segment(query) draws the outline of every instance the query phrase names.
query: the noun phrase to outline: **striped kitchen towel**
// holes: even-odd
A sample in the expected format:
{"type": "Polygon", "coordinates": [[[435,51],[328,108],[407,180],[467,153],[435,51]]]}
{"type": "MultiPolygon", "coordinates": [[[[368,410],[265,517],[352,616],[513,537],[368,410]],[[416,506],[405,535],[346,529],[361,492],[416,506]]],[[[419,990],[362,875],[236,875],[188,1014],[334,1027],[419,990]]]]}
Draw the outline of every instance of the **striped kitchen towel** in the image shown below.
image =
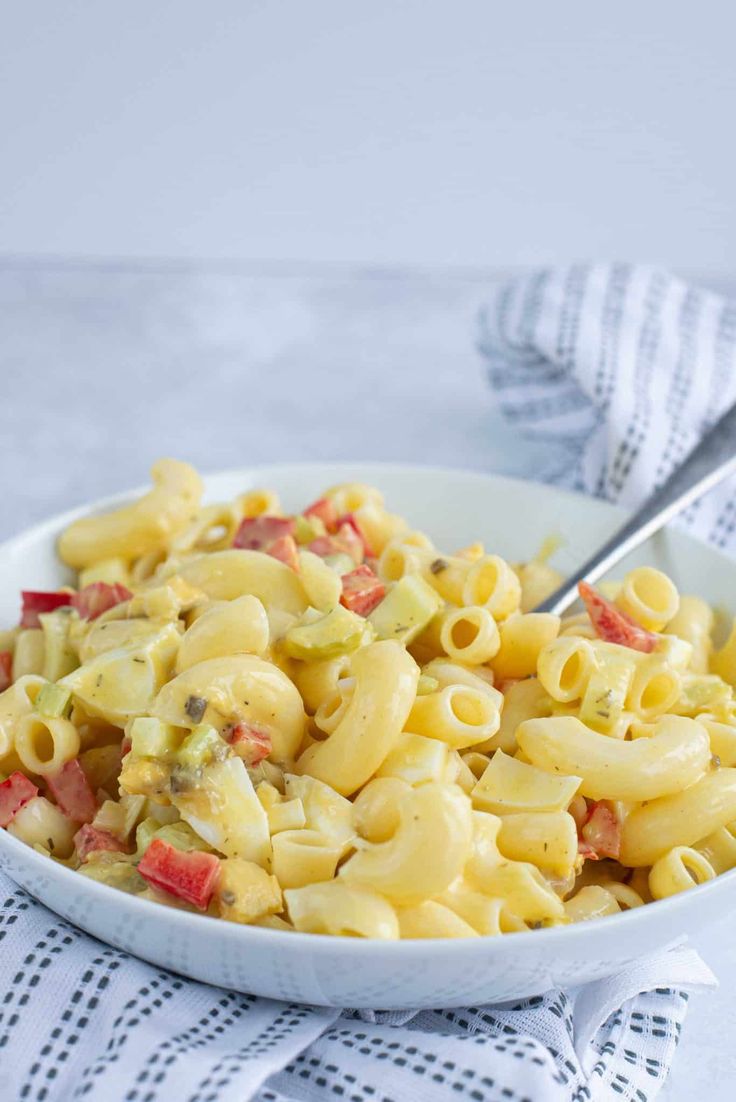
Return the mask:
{"type": "Polygon", "coordinates": [[[513,1004],[418,1012],[354,1012],[277,1002],[209,987],[150,965],[99,942],[47,911],[0,872],[0,1100],[6,1102],[250,1102],[485,1102],[606,1102],[612,1098],[641,1102],[653,1099],[667,1076],[684,1020],[689,989],[712,985],[713,977],[695,952],[682,945],[645,958],[621,974],[568,992],[556,991],[513,1004]]]}
{"type": "MultiPolygon", "coordinates": [[[[736,302],[687,284],[657,268],[622,264],[600,264],[544,270],[498,289],[481,316],[480,349],[487,362],[493,392],[505,416],[527,436],[548,446],[549,462],[541,478],[631,507],[639,504],[677,466],[721,413],[736,400],[736,302]]],[[[736,485],[731,479],[688,510],[677,522],[724,549],[736,550],[736,485]]]]}

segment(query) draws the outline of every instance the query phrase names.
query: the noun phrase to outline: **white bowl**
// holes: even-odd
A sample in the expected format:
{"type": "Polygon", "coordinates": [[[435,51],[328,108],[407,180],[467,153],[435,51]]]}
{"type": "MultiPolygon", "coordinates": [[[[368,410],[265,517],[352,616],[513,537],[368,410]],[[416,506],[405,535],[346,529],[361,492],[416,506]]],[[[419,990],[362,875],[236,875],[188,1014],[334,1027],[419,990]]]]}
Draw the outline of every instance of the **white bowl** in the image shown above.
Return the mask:
{"type": "MultiPolygon", "coordinates": [[[[120,892],[63,868],[0,830],[0,867],[45,905],[96,937],[160,966],[215,985],[274,998],[325,1005],[396,1008],[466,1005],[528,997],[556,986],[569,986],[614,973],[641,955],[694,931],[736,903],[736,879],[734,871],[681,895],[622,914],[574,926],[476,939],[385,942],[288,933],[237,925],[165,907],[120,892]]],[[[555,558],[561,569],[572,568],[607,537],[625,515],[619,508],[540,485],[464,471],[375,464],[299,465],[231,471],[206,478],[209,500],[226,500],[254,486],[274,486],[288,509],[303,505],[329,484],[355,479],[372,483],[384,490],[390,507],[433,535],[441,548],[454,548],[478,538],[510,560],[528,558],[548,534],[561,533],[568,542],[555,558]]],[[[55,537],[73,519],[132,498],[127,494],[51,520],[0,546],[0,624],[16,622],[20,588],[50,589],[69,579],[54,556],[55,537]]],[[[666,569],[684,589],[722,605],[736,583],[736,566],[722,554],[676,531],[666,531],[631,559],[666,569]]]]}

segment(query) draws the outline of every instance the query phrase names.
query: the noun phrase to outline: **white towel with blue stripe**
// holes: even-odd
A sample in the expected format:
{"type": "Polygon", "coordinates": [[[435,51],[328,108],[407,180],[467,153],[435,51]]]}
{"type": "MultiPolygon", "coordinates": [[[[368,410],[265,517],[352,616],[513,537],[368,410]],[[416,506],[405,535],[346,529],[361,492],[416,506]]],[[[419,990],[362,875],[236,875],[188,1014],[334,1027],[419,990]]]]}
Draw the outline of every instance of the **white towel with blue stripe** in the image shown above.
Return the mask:
{"type": "MultiPolygon", "coordinates": [[[[50,913],[0,873],[0,1099],[59,1102],[89,1099],[104,1102],[263,1102],[448,1102],[607,1102],[612,1099],[651,1102],[667,1078],[684,1021],[689,990],[713,985],[713,975],[693,950],[681,944],[645,958],[621,974],[568,992],[556,991],[517,1003],[412,1013],[366,1012],[290,1005],[217,989],[166,972],[105,946],[50,913]]],[[[524,431],[547,444],[549,456],[546,478],[633,506],[662,480],[736,394],[736,306],[650,268],[612,265],[555,270],[537,274],[495,292],[482,316],[480,344],[500,408],[524,431]]],[[[736,515],[727,486],[690,512],[684,523],[722,547],[735,544],[736,515]]]]}
{"type": "MultiPolygon", "coordinates": [[[[500,288],[481,315],[480,344],[496,399],[506,418],[528,437],[548,446],[550,458],[541,478],[634,508],[681,462],[719,415],[736,401],[736,301],[693,287],[655,267],[601,264],[545,270],[500,288]]],[[[736,496],[732,479],[694,505],[677,523],[722,548],[736,548],[736,496]]]]}

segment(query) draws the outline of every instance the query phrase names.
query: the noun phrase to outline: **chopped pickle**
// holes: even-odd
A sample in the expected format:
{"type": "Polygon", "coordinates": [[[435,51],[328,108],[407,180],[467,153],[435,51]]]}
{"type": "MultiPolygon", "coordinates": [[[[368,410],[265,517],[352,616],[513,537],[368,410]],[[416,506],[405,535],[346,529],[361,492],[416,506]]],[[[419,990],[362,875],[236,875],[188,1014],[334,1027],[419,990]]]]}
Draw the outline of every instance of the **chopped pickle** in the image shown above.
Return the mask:
{"type": "Polygon", "coordinates": [[[181,741],[181,734],[176,728],[155,718],[147,717],[140,717],[135,719],[130,727],[131,749],[134,754],[141,757],[168,759],[175,754],[181,741]]]}
{"type": "Polygon", "coordinates": [[[391,589],[383,600],[369,615],[368,619],[375,629],[378,639],[396,639],[407,645],[429,624],[443,602],[435,590],[418,575],[404,575],[391,589]]]}
{"type": "Polygon", "coordinates": [[[289,656],[304,660],[318,660],[338,657],[356,651],[366,639],[366,620],[342,606],[338,606],[327,614],[296,625],[288,630],[284,638],[284,649],[289,656]]]}
{"type": "Polygon", "coordinates": [[[63,686],[50,683],[43,686],[38,695],[35,702],[36,711],[43,716],[52,717],[66,717],[70,711],[71,697],[71,692],[63,686]]]}
{"type": "Polygon", "coordinates": [[[177,752],[177,759],[180,764],[196,769],[214,760],[221,760],[227,753],[228,749],[227,744],[214,727],[207,724],[201,724],[193,729],[191,733],[185,738],[177,752]]]}

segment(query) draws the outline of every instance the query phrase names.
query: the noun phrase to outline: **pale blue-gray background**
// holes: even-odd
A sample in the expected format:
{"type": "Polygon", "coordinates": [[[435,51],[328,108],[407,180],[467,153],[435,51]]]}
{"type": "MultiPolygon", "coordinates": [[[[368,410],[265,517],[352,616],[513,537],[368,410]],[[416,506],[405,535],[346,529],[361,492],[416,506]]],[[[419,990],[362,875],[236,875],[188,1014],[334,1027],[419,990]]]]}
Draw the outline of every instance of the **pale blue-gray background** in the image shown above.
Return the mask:
{"type": "Polygon", "coordinates": [[[592,257],[652,260],[686,271],[731,274],[736,254],[734,120],[736,6],[723,0],[621,0],[616,3],[468,0],[132,0],[119,4],[96,0],[34,0],[4,4],[0,26],[0,252],[257,259],[506,266],[592,257]]]}

